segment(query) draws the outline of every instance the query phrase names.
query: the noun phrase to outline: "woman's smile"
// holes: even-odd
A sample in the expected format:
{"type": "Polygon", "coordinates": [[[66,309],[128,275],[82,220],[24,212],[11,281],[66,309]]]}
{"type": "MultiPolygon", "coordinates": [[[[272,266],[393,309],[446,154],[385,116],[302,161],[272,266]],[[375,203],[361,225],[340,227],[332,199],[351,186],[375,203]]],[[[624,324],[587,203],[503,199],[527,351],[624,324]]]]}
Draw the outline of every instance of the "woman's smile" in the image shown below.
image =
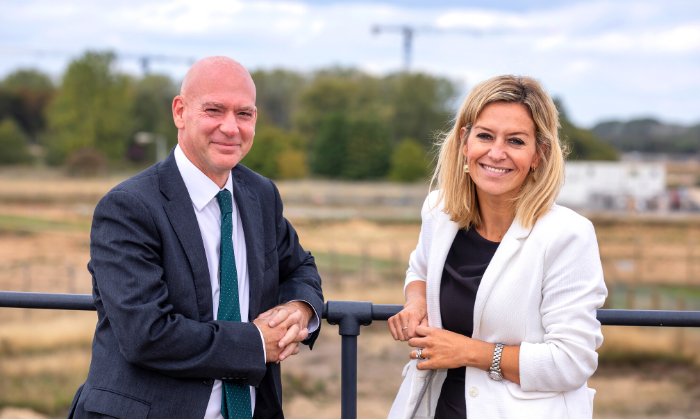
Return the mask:
{"type": "Polygon", "coordinates": [[[479,163],[479,166],[483,168],[487,173],[493,176],[502,176],[508,173],[512,172],[512,169],[503,168],[499,168],[481,163],[479,163]]]}

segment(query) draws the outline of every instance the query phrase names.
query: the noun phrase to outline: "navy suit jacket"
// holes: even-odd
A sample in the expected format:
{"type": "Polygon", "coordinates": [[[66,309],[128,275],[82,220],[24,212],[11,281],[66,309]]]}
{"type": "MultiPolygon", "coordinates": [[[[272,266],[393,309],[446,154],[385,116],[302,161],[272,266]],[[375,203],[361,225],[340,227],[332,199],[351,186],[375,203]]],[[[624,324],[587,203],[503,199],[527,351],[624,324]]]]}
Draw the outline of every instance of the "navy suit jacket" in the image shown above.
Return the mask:
{"type": "MultiPolygon", "coordinates": [[[[92,222],[89,270],[92,275],[93,292],[98,318],[92,349],[92,360],[87,380],[76,394],[68,417],[203,418],[210,396],[214,379],[228,380],[257,387],[255,416],[265,418],[282,417],[280,364],[265,363],[263,346],[259,331],[254,324],[213,320],[212,292],[203,241],[190,197],[171,152],[166,159],[115,187],[97,205],[92,222]]],[[[241,217],[246,243],[250,285],[249,320],[278,304],[294,300],[306,300],[321,315],[323,302],[320,279],[312,256],[300,246],[295,230],[282,214],[282,203],[277,189],[272,182],[239,164],[232,169],[233,192],[241,217]]],[[[318,329],[304,342],[311,346],[318,335],[318,329]]]]}

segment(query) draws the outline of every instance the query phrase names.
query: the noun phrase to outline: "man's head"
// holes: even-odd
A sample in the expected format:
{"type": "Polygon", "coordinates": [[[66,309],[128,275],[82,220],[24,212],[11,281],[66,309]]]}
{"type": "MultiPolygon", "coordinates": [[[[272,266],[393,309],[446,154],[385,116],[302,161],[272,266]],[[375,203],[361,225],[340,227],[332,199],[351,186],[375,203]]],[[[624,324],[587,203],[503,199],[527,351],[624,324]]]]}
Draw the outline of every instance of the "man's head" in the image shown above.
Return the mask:
{"type": "Polygon", "coordinates": [[[197,62],[190,68],[183,81],[180,93],[174,100],[172,105],[174,121],[178,129],[178,143],[188,159],[219,186],[223,186],[227,179],[230,171],[249,151],[253,142],[257,112],[255,105],[256,93],[255,85],[248,71],[239,63],[227,57],[215,56],[205,58],[197,62]]]}

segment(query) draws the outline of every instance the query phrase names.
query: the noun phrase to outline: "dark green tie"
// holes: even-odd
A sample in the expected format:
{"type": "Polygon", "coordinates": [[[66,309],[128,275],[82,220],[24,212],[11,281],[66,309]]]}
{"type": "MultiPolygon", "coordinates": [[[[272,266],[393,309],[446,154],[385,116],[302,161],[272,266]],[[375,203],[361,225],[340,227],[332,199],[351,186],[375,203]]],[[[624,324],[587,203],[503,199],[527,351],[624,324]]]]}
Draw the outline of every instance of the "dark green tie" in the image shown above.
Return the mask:
{"type": "MultiPolygon", "coordinates": [[[[217,320],[224,321],[241,322],[238,288],[238,281],[232,239],[232,196],[228,190],[222,190],[216,196],[221,212],[221,232],[219,272],[220,284],[220,293],[217,320]]],[[[252,406],[249,386],[230,382],[222,381],[222,395],[221,412],[223,417],[229,419],[246,419],[252,417],[252,406]]]]}

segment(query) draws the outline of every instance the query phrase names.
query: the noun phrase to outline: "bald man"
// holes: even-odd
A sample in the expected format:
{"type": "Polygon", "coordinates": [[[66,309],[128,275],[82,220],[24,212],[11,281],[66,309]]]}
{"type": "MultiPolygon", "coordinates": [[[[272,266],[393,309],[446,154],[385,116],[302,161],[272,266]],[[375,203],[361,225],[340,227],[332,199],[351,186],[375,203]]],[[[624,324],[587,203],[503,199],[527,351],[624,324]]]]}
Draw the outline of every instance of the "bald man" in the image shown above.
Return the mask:
{"type": "Polygon", "coordinates": [[[299,342],[312,346],[318,334],[323,301],[320,279],[312,256],[301,248],[295,231],[282,214],[282,202],[274,183],[239,164],[252,146],[257,118],[255,85],[245,67],[227,57],[208,57],[194,64],[184,79],[180,93],[173,101],[173,118],[178,130],[178,144],[165,160],[115,187],[98,203],[93,218],[88,269],[92,275],[93,294],[98,316],[88,377],[75,396],[69,415],[74,418],[282,418],[280,362],[299,352],[299,342]]]}

